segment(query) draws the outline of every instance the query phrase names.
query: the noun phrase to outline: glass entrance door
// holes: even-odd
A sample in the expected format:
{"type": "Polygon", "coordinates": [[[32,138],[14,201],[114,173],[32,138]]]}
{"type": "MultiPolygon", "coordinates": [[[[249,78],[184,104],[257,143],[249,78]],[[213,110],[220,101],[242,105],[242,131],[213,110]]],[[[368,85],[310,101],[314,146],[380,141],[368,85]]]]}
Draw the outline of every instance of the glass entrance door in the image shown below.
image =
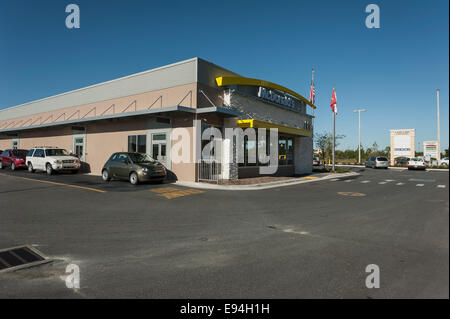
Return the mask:
{"type": "Polygon", "coordinates": [[[153,133],[152,136],[152,157],[160,162],[166,166],[167,162],[167,134],[165,133],[153,133]]]}
{"type": "Polygon", "coordinates": [[[84,162],[85,160],[85,149],[84,145],[85,145],[84,141],[84,137],[74,137],[74,145],[73,150],[74,148],[74,154],[76,154],[81,161],[84,162]]]}

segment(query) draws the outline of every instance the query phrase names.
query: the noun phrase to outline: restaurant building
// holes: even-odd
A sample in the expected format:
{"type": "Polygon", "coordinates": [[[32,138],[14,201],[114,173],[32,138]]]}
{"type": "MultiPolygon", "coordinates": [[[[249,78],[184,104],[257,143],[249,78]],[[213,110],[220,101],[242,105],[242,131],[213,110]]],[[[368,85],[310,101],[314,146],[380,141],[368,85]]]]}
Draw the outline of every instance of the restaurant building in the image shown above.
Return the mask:
{"type": "MultiPolygon", "coordinates": [[[[301,95],[285,87],[271,82],[245,77],[199,58],[194,58],[147,71],[24,104],[0,110],[0,149],[16,148],[29,149],[38,146],[51,146],[63,148],[79,156],[86,172],[100,175],[103,165],[113,152],[127,151],[147,153],[164,164],[174,179],[186,181],[233,179],[257,176],[261,174],[260,166],[269,164],[249,163],[245,155],[243,159],[221,164],[222,159],[214,158],[214,154],[207,158],[198,150],[203,130],[207,128],[216,128],[222,132],[227,128],[262,128],[278,130],[278,160],[273,174],[285,176],[310,173],[312,169],[313,139],[313,105],[301,95]],[[180,129],[189,133],[189,161],[173,161],[177,154],[172,154],[175,145],[180,142],[180,129]],[[220,163],[214,167],[210,165],[211,161],[220,163]]],[[[226,142],[224,134],[221,157],[236,153],[236,140],[226,142]]],[[[245,139],[245,154],[256,144],[245,139]]]]}

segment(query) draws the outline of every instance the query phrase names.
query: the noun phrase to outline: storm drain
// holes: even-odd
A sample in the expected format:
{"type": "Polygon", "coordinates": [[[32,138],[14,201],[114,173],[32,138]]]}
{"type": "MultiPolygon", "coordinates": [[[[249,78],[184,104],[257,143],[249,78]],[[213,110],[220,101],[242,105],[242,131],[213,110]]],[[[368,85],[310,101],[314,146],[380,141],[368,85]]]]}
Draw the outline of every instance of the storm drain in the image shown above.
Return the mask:
{"type": "Polygon", "coordinates": [[[52,259],[47,258],[40,252],[36,249],[30,246],[21,246],[5,249],[0,250],[0,273],[19,270],[20,269],[31,267],[50,262],[52,259]]]}

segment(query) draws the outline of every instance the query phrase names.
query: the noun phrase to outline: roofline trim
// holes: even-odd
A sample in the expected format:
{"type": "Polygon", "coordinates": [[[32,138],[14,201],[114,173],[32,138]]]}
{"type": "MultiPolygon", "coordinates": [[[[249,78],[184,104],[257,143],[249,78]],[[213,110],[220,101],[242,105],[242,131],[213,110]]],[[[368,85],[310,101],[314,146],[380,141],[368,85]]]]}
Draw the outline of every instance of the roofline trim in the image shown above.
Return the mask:
{"type": "Polygon", "coordinates": [[[193,58],[177,62],[163,66],[144,71],[136,73],[130,75],[99,83],[69,91],[54,95],[40,99],[13,106],[0,109],[0,115],[2,111],[10,110],[21,107],[26,106],[33,103],[44,101],[54,98],[77,92],[111,83],[122,80],[145,74],[150,73],[164,69],[170,68],[178,65],[185,64],[191,62],[198,61],[198,57],[193,58]]]}

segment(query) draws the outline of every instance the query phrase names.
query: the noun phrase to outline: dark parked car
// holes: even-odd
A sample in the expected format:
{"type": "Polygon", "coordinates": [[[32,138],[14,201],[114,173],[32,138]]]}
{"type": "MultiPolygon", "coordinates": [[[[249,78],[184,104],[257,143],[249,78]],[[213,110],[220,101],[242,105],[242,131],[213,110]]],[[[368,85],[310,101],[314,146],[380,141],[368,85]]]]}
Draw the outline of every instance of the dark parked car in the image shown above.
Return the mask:
{"type": "Polygon", "coordinates": [[[407,164],[409,160],[409,158],[403,157],[399,157],[401,158],[396,158],[395,160],[395,164],[401,166],[407,166],[407,164]]]}
{"type": "Polygon", "coordinates": [[[10,150],[5,150],[1,153],[0,158],[0,168],[2,169],[8,167],[10,167],[13,171],[19,168],[26,168],[26,164],[25,159],[28,152],[28,150],[18,149],[8,149],[10,150]]]}
{"type": "Polygon", "coordinates": [[[102,177],[105,182],[113,179],[111,178],[128,180],[134,185],[140,182],[153,181],[163,182],[166,177],[166,170],[163,165],[146,154],[138,153],[119,152],[113,154],[105,164],[102,170],[102,177]]]}
{"type": "Polygon", "coordinates": [[[320,166],[320,159],[319,157],[315,157],[314,159],[313,157],[313,166],[320,166]]]}

